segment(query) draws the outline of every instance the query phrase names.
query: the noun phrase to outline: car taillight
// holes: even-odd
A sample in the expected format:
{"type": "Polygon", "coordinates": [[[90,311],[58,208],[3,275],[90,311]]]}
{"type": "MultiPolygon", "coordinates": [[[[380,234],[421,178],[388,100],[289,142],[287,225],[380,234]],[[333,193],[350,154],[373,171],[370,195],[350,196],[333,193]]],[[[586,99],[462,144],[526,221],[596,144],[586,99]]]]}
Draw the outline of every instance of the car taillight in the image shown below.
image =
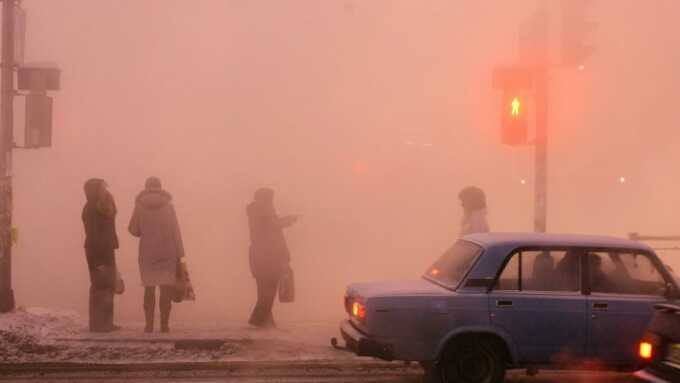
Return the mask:
{"type": "Polygon", "coordinates": [[[645,360],[648,360],[652,359],[653,355],[653,346],[650,342],[644,341],[642,341],[639,346],[639,357],[645,360]]]}
{"type": "Polygon", "coordinates": [[[364,305],[359,302],[354,301],[356,302],[353,302],[352,307],[351,314],[358,319],[362,320],[365,319],[366,315],[366,310],[364,305]]]}

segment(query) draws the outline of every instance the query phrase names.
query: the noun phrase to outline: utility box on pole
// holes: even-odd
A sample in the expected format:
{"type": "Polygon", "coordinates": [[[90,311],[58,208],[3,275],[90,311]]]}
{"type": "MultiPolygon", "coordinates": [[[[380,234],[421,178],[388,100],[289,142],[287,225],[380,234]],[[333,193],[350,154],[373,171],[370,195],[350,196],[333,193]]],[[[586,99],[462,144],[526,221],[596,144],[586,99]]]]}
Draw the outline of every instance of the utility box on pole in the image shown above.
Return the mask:
{"type": "Polygon", "coordinates": [[[17,73],[17,87],[19,90],[39,92],[53,91],[60,90],[60,69],[50,66],[27,65],[18,68],[17,73]]]}
{"type": "Polygon", "coordinates": [[[34,148],[51,147],[52,141],[52,98],[42,94],[29,94],[26,96],[25,115],[25,136],[24,147],[29,148],[34,148]]]}
{"type": "Polygon", "coordinates": [[[25,118],[25,135],[24,148],[33,149],[47,147],[51,147],[52,141],[52,99],[45,94],[49,91],[60,90],[60,70],[54,66],[40,65],[29,65],[20,67],[17,72],[17,86],[19,90],[22,90],[30,92],[26,95],[25,118]]]}

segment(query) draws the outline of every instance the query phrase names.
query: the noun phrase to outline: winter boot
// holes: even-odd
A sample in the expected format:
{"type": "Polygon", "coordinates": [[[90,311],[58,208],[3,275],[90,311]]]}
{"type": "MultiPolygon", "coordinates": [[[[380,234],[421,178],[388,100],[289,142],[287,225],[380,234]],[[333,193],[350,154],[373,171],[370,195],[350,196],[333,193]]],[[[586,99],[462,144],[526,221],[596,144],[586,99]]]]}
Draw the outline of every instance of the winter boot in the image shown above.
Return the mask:
{"type": "Polygon", "coordinates": [[[169,331],[169,323],[170,311],[171,310],[167,309],[165,310],[161,310],[161,316],[160,314],[161,322],[161,332],[164,333],[168,333],[169,331]]]}
{"type": "Polygon", "coordinates": [[[154,326],[155,299],[155,290],[152,286],[151,288],[147,287],[145,290],[144,301],[145,323],[145,333],[152,333],[154,326]]]}
{"type": "Polygon", "coordinates": [[[147,333],[152,333],[154,328],[154,308],[152,307],[149,309],[145,307],[145,327],[144,332],[147,333]]]}
{"type": "Polygon", "coordinates": [[[160,294],[160,309],[161,331],[163,333],[169,333],[169,321],[172,304],[171,298],[172,288],[167,286],[162,286],[160,294]]]}

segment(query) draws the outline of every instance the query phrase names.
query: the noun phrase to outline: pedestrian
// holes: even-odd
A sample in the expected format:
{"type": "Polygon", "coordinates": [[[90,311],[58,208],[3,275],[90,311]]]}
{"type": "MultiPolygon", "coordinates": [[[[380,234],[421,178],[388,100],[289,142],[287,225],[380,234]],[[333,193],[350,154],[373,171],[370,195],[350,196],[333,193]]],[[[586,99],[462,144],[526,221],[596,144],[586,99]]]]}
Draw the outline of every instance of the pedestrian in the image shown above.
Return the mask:
{"type": "Polygon", "coordinates": [[[487,220],[487,215],[486,196],[482,189],[474,186],[469,186],[462,189],[459,194],[459,198],[464,212],[461,227],[460,235],[461,237],[469,234],[489,232],[489,226],[487,220]]]}
{"type": "Polygon", "coordinates": [[[113,196],[107,189],[105,181],[96,177],[87,181],[84,185],[84,190],[86,198],[86,202],[82,212],[82,218],[86,237],[84,245],[90,279],[89,302],[89,330],[93,332],[112,332],[121,328],[113,324],[114,308],[114,291],[117,272],[114,252],[119,246],[115,225],[115,218],[117,212],[113,196]]]}
{"type": "Polygon", "coordinates": [[[272,312],[274,302],[281,278],[289,269],[290,255],[284,235],[283,229],[292,225],[297,222],[299,217],[294,215],[282,217],[277,215],[274,205],[274,191],[269,188],[261,188],[255,192],[254,199],[247,207],[247,212],[250,234],[249,260],[251,272],[256,281],[257,289],[257,301],[249,320],[250,324],[258,328],[267,328],[276,327],[272,312]]]}
{"type": "Polygon", "coordinates": [[[176,212],[172,203],[172,195],[163,189],[160,179],[156,177],[149,177],[145,183],[145,188],[136,198],[134,211],[128,229],[133,236],[140,238],[139,245],[139,263],[141,279],[144,290],[145,333],[153,333],[156,299],[156,287],[159,287],[160,328],[163,333],[169,332],[169,319],[172,306],[172,300],[176,285],[180,260],[184,255],[184,249],[176,212]]]}

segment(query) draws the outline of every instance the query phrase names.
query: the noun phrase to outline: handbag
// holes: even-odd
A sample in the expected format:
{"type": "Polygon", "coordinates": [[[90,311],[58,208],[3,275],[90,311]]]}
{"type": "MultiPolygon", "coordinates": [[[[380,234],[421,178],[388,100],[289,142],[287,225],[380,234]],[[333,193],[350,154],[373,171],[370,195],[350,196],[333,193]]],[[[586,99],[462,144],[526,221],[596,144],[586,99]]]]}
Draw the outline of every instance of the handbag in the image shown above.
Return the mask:
{"type": "Polygon", "coordinates": [[[116,286],[116,268],[112,265],[104,264],[95,267],[93,271],[93,285],[96,289],[105,290],[115,290],[116,286]]]}
{"type": "Polygon", "coordinates": [[[124,293],[125,291],[125,284],[121,274],[119,270],[116,268],[115,278],[114,287],[114,293],[120,295],[124,293]]]}
{"type": "Polygon", "coordinates": [[[186,262],[178,259],[177,263],[176,274],[176,282],[174,287],[175,289],[172,299],[174,302],[179,303],[186,300],[195,301],[195,293],[189,276],[188,269],[186,262]]]}
{"type": "Polygon", "coordinates": [[[291,303],[295,301],[295,293],[294,272],[289,266],[282,276],[279,285],[279,301],[282,303],[291,303]]]}

